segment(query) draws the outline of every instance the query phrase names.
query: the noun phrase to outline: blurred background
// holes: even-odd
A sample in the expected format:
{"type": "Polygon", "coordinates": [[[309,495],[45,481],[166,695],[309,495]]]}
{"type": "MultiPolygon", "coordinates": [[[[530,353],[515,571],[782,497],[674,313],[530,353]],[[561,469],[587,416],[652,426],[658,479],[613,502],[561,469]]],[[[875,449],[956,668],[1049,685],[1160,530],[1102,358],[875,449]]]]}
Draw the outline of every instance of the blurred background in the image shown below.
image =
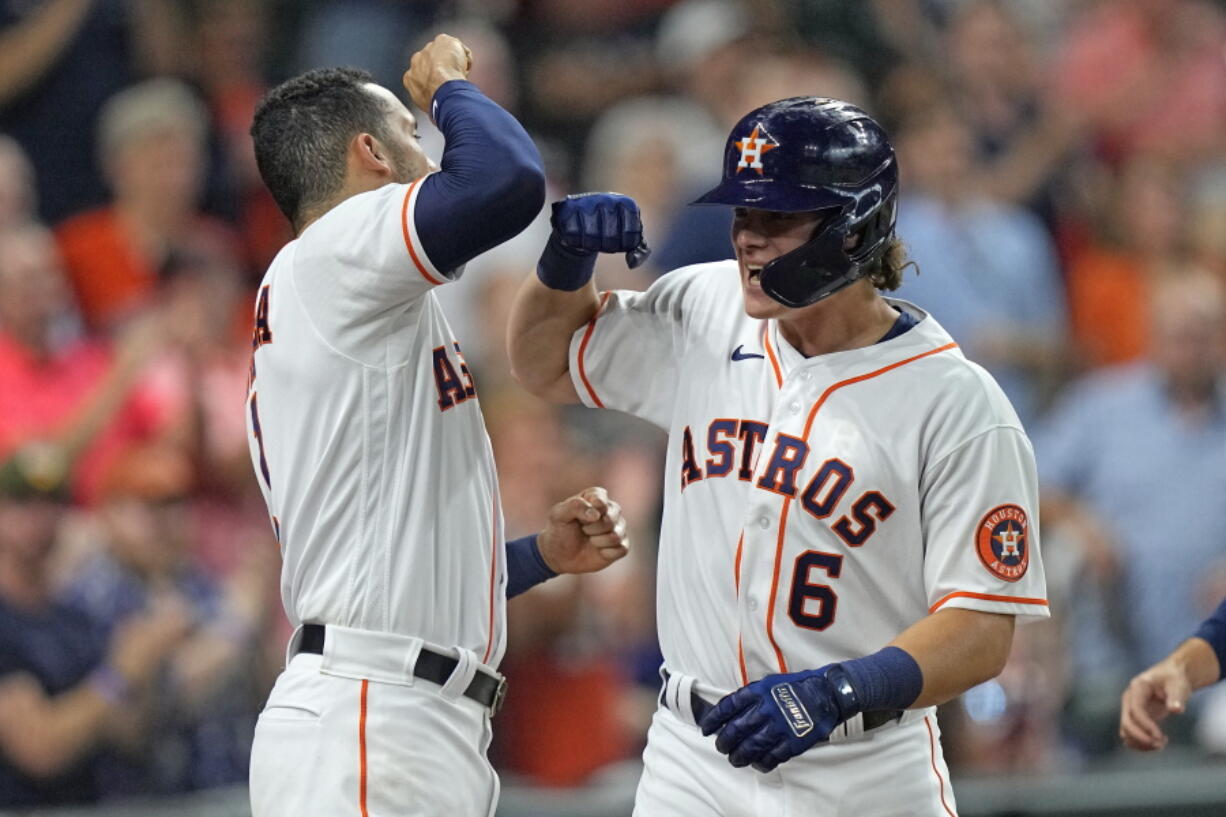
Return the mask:
{"type": "MultiPolygon", "coordinates": [[[[1226,686],[1201,692],[1161,756],[1126,755],[1117,739],[1118,696],[1131,676],[1169,652],[1226,594],[1226,1],[1187,0],[0,0],[0,811],[74,807],[79,815],[245,815],[247,756],[255,717],[282,663],[288,630],[277,593],[279,555],[248,458],[243,416],[254,287],[290,232],[256,173],[248,131],[255,103],[270,85],[316,65],[359,65],[398,93],[408,55],[441,30],[461,37],[474,51],[473,81],[524,122],[544,154],[553,199],[587,189],[614,189],[637,198],[655,254],[644,271],[602,258],[601,287],[645,288],[655,276],[685,264],[731,257],[728,213],[684,205],[717,178],[726,131],[751,107],[792,95],[838,96],[869,109],[891,132],[904,171],[898,230],[917,265],[898,295],[926,307],[1007,390],[1035,443],[1043,486],[1042,533],[1053,619],[1020,629],[1006,673],[941,709],[946,751],[963,815],[1226,815],[1226,686]]],[[[502,815],[627,816],[658,682],[653,583],[664,435],[619,415],[544,405],[511,382],[503,342],[509,296],[534,265],[549,229],[545,213],[523,235],[471,263],[461,282],[438,291],[477,381],[498,463],[510,537],[536,531],[552,502],[591,484],[607,485],[633,522],[634,555],[602,575],[558,578],[512,601],[506,671],[512,684],[490,753],[505,782],[502,815]]],[[[442,139],[426,126],[429,151],[438,158],[442,139]]]]}

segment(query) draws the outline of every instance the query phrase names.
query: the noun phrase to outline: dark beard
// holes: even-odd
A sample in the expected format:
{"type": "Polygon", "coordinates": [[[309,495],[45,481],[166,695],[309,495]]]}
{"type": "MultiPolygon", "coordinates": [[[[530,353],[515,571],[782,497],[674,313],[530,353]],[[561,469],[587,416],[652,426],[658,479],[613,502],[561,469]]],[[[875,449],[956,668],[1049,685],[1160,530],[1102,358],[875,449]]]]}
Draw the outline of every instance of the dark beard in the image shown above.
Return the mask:
{"type": "Polygon", "coordinates": [[[388,143],[384,145],[388,153],[388,157],[392,166],[396,182],[406,184],[425,174],[417,170],[414,166],[407,151],[402,150],[399,146],[388,143]]]}

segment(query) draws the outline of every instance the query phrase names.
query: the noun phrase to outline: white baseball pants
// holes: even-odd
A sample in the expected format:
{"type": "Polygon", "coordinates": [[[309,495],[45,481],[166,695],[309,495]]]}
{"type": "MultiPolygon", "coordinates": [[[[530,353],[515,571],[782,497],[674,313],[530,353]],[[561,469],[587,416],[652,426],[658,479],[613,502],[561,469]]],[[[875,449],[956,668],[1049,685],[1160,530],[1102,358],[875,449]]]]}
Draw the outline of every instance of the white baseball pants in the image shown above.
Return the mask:
{"type": "Polygon", "coordinates": [[[663,706],[654,715],[644,755],[644,771],[636,795],[633,817],[896,817],[957,817],[956,805],[939,742],[940,733],[933,713],[914,720],[873,730],[859,739],[816,746],[765,775],[751,768],[734,768],[715,747],[715,736],[704,737],[691,718],[686,720],[663,706]]]}
{"type": "Polygon", "coordinates": [[[491,736],[490,719],[486,707],[460,694],[472,678],[473,664],[464,661],[444,687],[412,677],[411,670],[421,640],[361,632],[362,638],[347,645],[330,633],[327,655],[294,654],[275,686],[257,723],[250,767],[250,793],[253,817],[469,817],[493,817],[500,782],[486,756],[491,736]]]}

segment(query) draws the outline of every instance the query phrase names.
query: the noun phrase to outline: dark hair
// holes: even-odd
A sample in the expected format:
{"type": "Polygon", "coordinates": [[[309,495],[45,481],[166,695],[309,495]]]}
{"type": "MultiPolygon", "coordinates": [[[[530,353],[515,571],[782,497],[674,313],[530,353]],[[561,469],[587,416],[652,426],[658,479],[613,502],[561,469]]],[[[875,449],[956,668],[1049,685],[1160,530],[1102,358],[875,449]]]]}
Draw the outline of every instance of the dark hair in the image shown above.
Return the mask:
{"type": "Polygon", "coordinates": [[[914,261],[909,259],[906,248],[902,241],[895,236],[890,239],[884,252],[869,276],[875,288],[880,290],[891,291],[896,290],[901,286],[905,269],[909,266],[914,266],[918,273],[919,267],[914,261]]]}
{"type": "Polygon", "coordinates": [[[350,68],[313,69],[270,90],[257,105],[251,130],[257,162],[261,176],[279,207],[297,231],[307,210],[324,202],[339,190],[344,180],[346,146],[358,133],[370,133],[385,142],[389,141],[386,122],[387,106],[364,85],[375,81],[368,72],[350,68]]]}

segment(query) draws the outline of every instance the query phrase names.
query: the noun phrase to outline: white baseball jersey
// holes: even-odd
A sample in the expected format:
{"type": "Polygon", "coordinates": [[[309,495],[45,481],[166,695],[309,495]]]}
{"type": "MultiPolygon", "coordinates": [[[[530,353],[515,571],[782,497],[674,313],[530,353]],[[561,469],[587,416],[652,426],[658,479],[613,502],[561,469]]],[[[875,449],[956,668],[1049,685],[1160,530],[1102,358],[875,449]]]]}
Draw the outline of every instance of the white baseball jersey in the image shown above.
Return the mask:
{"type": "Polygon", "coordinates": [[[659,561],[658,625],[666,667],[723,693],[768,674],[809,669],[875,652],[927,614],[949,606],[1025,616],[1048,615],[1038,544],[1038,494],[1032,449],[1012,408],[988,373],[964,357],[939,323],[910,303],[889,301],[920,321],[898,337],[867,347],[805,359],[780,336],[776,323],[746,316],[737,264],[725,261],[685,268],[664,276],[646,292],[606,292],[600,311],[571,341],[570,368],[576,389],[587,406],[621,409],[670,431],[659,561]]]}
{"type": "Polygon", "coordinates": [[[420,182],[388,186],[347,199],[310,226],[278,254],[262,282],[257,302],[252,378],[247,408],[251,455],[283,552],[282,597],[292,623],[313,622],[416,637],[442,646],[465,648],[489,666],[499,663],[504,645],[505,571],[502,516],[492,452],[468,368],[431,289],[461,274],[439,272],[425,255],[413,220],[420,182]]]}

